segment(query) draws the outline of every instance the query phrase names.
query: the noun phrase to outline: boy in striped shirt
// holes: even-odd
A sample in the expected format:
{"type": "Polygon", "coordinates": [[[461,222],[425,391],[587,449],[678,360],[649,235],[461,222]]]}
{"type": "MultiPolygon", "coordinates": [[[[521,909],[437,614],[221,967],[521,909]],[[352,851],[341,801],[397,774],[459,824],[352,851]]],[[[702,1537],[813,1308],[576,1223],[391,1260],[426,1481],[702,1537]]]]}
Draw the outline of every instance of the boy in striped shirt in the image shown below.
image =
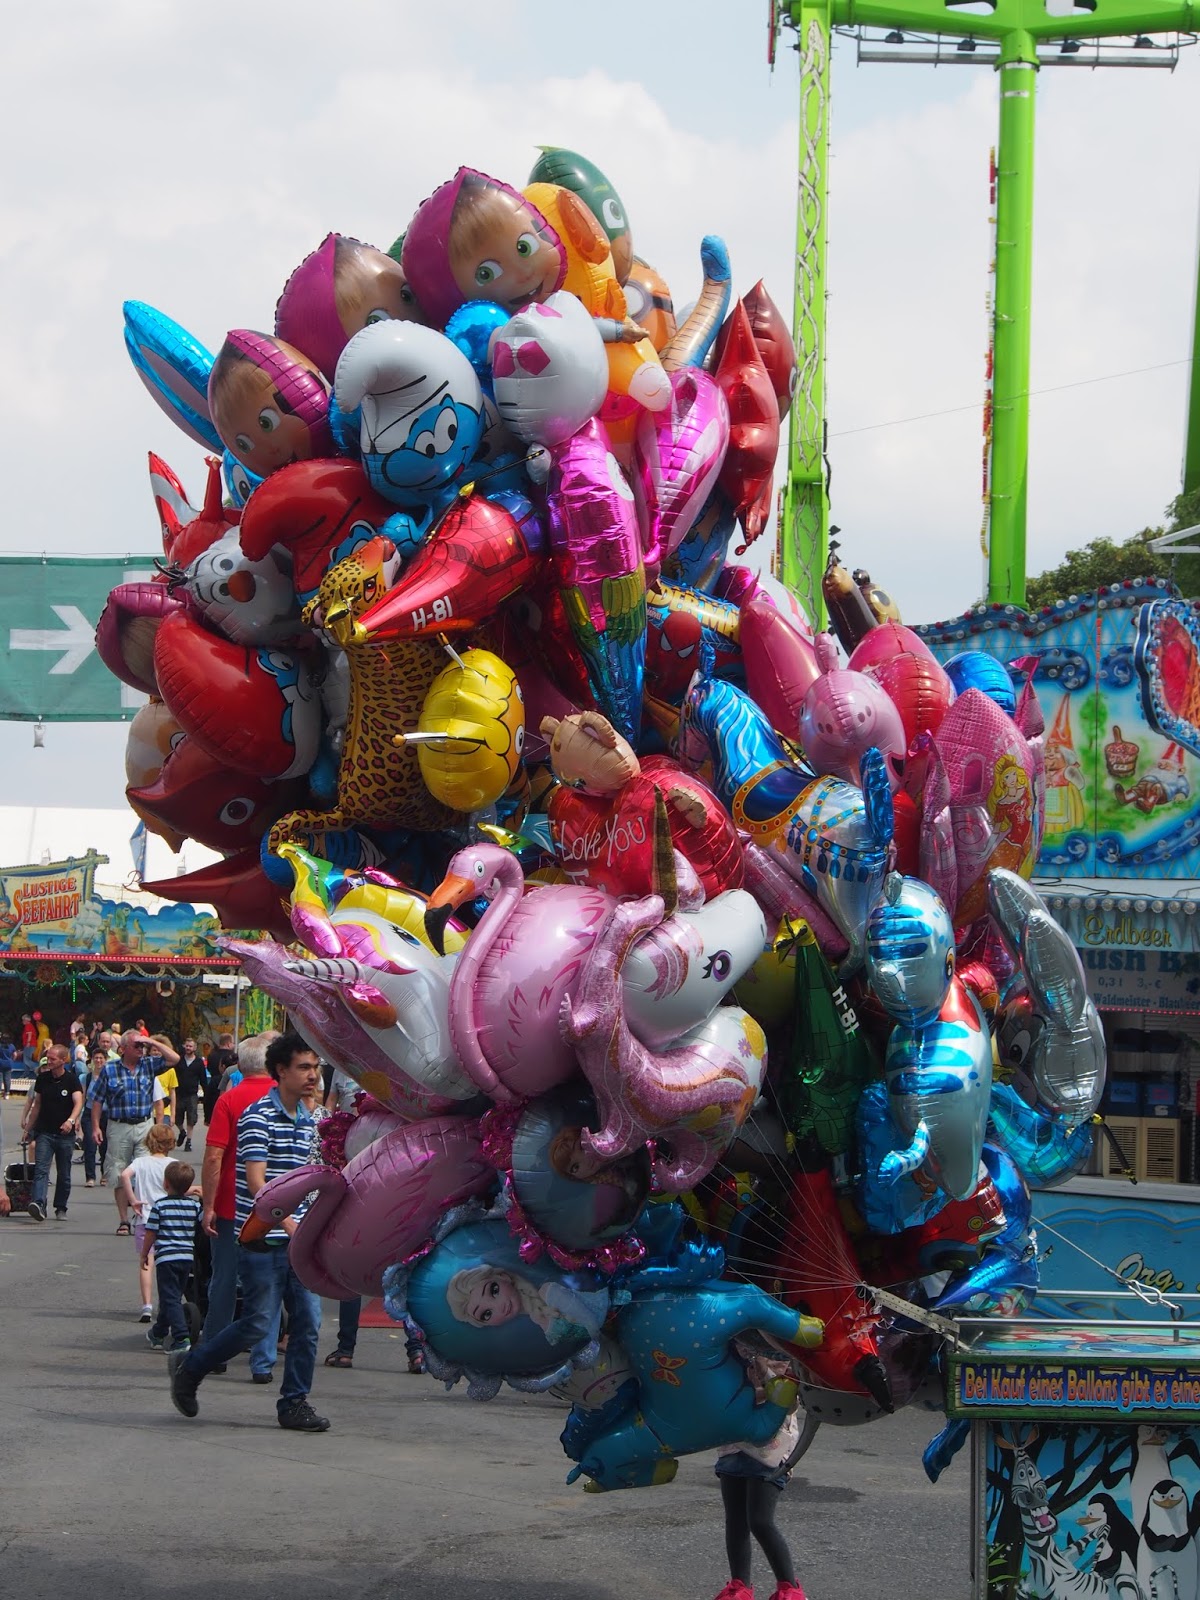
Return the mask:
{"type": "Polygon", "coordinates": [[[190,1334],[183,1306],[183,1296],[188,1277],[194,1268],[195,1230],[202,1217],[201,1203],[191,1192],[195,1176],[194,1169],[187,1163],[171,1162],[164,1171],[165,1194],[155,1201],[146,1220],[142,1247],[141,1264],[145,1268],[153,1251],[159,1302],[157,1319],[145,1337],[152,1348],[163,1349],[167,1331],[171,1333],[173,1351],[190,1351],[190,1334]]]}

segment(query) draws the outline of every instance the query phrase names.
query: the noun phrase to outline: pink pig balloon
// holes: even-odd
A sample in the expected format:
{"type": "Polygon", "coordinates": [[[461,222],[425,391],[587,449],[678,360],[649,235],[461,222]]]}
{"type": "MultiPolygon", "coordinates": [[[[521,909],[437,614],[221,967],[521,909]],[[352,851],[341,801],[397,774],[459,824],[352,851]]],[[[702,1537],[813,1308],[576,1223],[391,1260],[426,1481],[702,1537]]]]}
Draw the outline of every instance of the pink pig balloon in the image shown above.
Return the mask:
{"type": "Polygon", "coordinates": [[[822,672],[813,640],[805,635],[764,592],[756,591],[739,609],[739,636],[749,694],[778,732],[794,737],[807,693],[820,681],[822,672]]]}
{"type": "Polygon", "coordinates": [[[292,1213],[309,1192],[317,1195],[298,1224],[288,1247],[289,1261],[301,1281],[314,1293],[338,1299],[381,1294],[383,1273],[392,1264],[412,1254],[428,1238],[443,1211],[487,1190],[496,1174],[483,1155],[478,1121],[438,1117],[402,1126],[369,1144],[340,1171],[325,1166],[305,1166],[276,1178],[259,1191],[240,1237],[249,1243],[279,1224],[273,1212],[292,1213]]]}
{"type": "Polygon", "coordinates": [[[727,400],[713,378],[698,367],[684,367],[670,374],[672,394],[668,408],[658,412],[643,411],[634,439],[632,472],[634,491],[644,535],[647,563],[657,565],[675,551],[700,515],[724,459],[729,440],[730,421],[727,400]]]}
{"type": "Polygon", "coordinates": [[[818,773],[830,774],[861,787],[860,759],[870,747],[881,750],[893,792],[900,784],[907,744],[899,711],[884,690],[863,672],[839,669],[836,647],[830,634],[817,636],[816,656],[823,673],[805,694],[799,720],[799,740],[809,762],[818,773]]]}

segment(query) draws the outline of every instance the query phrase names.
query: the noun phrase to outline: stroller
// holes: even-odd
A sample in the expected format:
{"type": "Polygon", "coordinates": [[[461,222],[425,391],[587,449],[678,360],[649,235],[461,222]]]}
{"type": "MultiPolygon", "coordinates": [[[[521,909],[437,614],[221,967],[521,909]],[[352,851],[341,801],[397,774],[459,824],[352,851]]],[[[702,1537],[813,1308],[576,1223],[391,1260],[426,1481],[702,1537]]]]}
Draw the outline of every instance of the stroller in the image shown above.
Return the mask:
{"type": "Polygon", "coordinates": [[[34,1175],[34,1164],[25,1159],[27,1155],[27,1145],[23,1142],[21,1146],[23,1160],[6,1165],[4,1177],[6,1194],[10,1202],[12,1212],[27,1212],[32,1194],[34,1175]]]}

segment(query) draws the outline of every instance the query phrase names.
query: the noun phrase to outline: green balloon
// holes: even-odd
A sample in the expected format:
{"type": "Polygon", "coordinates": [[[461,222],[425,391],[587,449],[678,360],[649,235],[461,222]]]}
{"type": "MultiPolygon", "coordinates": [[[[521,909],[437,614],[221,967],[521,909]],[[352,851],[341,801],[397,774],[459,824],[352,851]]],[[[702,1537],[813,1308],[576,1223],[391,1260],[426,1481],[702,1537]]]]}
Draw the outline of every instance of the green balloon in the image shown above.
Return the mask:
{"type": "Polygon", "coordinates": [[[876,1073],[875,1063],[846,992],[832,972],[807,927],[797,940],[795,1027],[789,1059],[785,1062],[778,1093],[785,1124],[797,1139],[815,1139],[829,1155],[845,1155],[850,1149],[853,1137],[854,1115],[863,1087],[876,1073]]]}
{"type": "Polygon", "coordinates": [[[554,184],[572,191],[586,204],[610,240],[619,279],[625,281],[632,258],[632,241],[625,208],[611,183],[594,163],[574,152],[561,147],[541,147],[542,153],[532,168],[528,181],[554,184]]]}

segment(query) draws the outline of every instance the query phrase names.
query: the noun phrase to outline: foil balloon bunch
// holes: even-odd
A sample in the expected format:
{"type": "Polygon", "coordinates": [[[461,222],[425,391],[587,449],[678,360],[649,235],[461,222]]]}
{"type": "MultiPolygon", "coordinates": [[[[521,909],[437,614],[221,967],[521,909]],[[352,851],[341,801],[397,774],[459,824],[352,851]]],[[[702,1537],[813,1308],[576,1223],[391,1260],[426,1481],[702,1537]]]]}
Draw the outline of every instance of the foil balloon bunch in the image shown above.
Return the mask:
{"type": "Polygon", "coordinates": [[[797,1398],[819,1415],[862,1421],[924,1394],[934,1339],[872,1298],[876,1288],[932,1307],[1011,1310],[1036,1286],[1026,1181],[1055,1182],[1084,1160],[1104,1072],[1103,1041],[1070,945],[1029,886],[1044,810],[1040,715],[1031,690],[968,660],[946,672],[876,584],[832,561],[823,583],[834,632],[816,635],[788,590],[727,556],[738,525],[747,544],[763,529],[796,362],[787,326],[760,283],[735,303],[725,247],[706,236],[696,308],[677,326],[667,284],[634,253],[625,211],[604,174],[582,157],[547,149],[522,189],[464,167],[421,204],[388,252],[332,233],[286,279],[269,333],[235,328],[214,354],[159,310],[126,305],[126,343],[140,379],[187,436],[212,453],[200,505],[164,461],[150,458],[164,557],[157,580],[114,589],[97,634],[103,660],[149,698],[129,733],[129,801],[153,830],[221,852],[217,865],[147,888],[215,905],[246,973],[363,1092],[360,1114],[328,1142],[324,1158],[259,1193],[263,1216],[314,1194],[289,1247],[303,1281],[333,1297],[382,1293],[440,1377],[486,1399],[503,1383],[571,1398],[563,1449],[593,1490],[665,1482],[681,1454],[773,1434],[797,1398]],[[794,1376],[755,1385],[747,1368],[763,1337],[790,1353],[794,1376]]]}

